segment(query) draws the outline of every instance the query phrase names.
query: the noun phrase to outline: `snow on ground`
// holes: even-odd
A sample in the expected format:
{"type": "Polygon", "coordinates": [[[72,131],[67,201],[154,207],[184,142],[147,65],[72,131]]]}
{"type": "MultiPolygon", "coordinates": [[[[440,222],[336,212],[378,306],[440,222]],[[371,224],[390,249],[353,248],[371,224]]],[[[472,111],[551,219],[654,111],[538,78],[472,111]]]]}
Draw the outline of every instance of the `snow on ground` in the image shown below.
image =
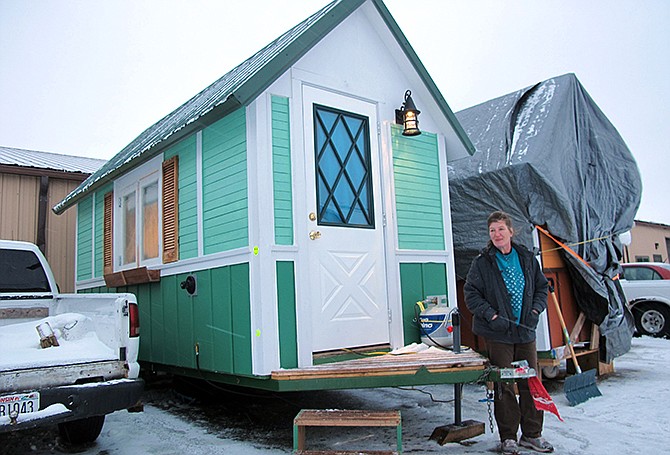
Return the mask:
{"type": "MultiPolygon", "coordinates": [[[[453,403],[434,402],[426,393],[396,388],[365,389],[350,391],[306,392],[299,394],[259,394],[254,396],[218,393],[218,399],[204,396],[189,398],[170,389],[149,388],[144,413],[133,414],[122,411],[108,416],[102,434],[92,447],[69,449],[59,446],[55,429],[37,430],[0,436],[0,454],[29,454],[40,455],[68,452],[89,455],[185,454],[194,455],[267,455],[292,453],[292,419],[300,408],[399,409],[402,413],[404,454],[490,454],[497,449],[497,435],[490,432],[486,404],[478,402],[485,397],[484,387],[470,383],[464,389],[462,417],[465,421],[471,419],[486,423],[486,433],[462,444],[450,443],[441,446],[428,439],[434,428],[454,422],[453,403]]],[[[615,361],[615,373],[599,379],[598,386],[603,395],[573,407],[569,406],[560,381],[545,382],[565,422],[561,422],[553,415],[545,413],[545,437],[555,445],[557,454],[668,454],[670,419],[666,406],[670,401],[670,383],[666,377],[666,368],[670,359],[670,339],[633,338],[632,350],[615,361]]],[[[355,430],[308,430],[307,443],[313,448],[350,449],[387,449],[395,447],[393,430],[363,428],[355,430]]],[[[418,387],[437,399],[449,401],[453,398],[453,385],[418,387]]]]}

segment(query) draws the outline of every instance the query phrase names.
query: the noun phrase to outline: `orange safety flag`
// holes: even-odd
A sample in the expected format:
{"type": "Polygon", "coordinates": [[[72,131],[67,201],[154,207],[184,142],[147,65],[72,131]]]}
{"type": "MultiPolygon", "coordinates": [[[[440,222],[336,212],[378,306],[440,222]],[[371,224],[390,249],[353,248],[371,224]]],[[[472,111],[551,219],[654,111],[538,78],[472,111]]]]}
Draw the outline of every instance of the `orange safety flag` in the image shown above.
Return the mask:
{"type": "Polygon", "coordinates": [[[528,377],[528,384],[529,390],[533,398],[535,406],[537,410],[546,411],[550,412],[556,415],[559,420],[563,422],[564,421],[561,417],[557,408],[552,399],[537,376],[528,377]]]}

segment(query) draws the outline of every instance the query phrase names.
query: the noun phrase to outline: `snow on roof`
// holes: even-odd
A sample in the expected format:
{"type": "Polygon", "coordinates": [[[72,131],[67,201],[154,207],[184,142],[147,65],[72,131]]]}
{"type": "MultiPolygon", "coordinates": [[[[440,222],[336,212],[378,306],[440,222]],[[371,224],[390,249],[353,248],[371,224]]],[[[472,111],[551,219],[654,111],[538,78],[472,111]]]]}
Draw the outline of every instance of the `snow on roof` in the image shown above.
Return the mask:
{"type": "Polygon", "coordinates": [[[99,159],[37,151],[6,147],[0,146],[0,165],[45,169],[67,172],[76,172],[88,174],[93,173],[105,164],[105,160],[99,159]]]}
{"type": "MultiPolygon", "coordinates": [[[[185,103],[147,129],[54,207],[53,211],[58,214],[75,204],[86,193],[112,180],[118,175],[151,155],[160,151],[159,144],[164,146],[182,138],[207,122],[204,118],[214,121],[249,103],[342,21],[367,0],[335,0],[330,3],[282,35],[200,92],[185,103]]],[[[470,154],[474,153],[474,148],[425,68],[407,41],[399,27],[381,0],[371,0],[384,20],[452,126],[464,147],[470,154]]]]}
{"type": "MultiPolygon", "coordinates": [[[[269,65],[275,59],[283,61],[287,56],[291,62],[308,50],[311,46],[304,45],[288,50],[293,44],[340,3],[344,0],[336,0],[291,29],[197,94],[185,103],[147,129],[52,209],[58,214],[76,202],[75,198],[100,183],[110,179],[128,164],[212,111],[219,106],[224,112],[230,112],[224,107],[229,106],[230,110],[236,109],[254,97],[259,89],[270,83],[284,71],[287,62],[279,62],[276,68],[269,65]]],[[[313,35],[306,34],[310,42],[315,39],[313,35]]]]}

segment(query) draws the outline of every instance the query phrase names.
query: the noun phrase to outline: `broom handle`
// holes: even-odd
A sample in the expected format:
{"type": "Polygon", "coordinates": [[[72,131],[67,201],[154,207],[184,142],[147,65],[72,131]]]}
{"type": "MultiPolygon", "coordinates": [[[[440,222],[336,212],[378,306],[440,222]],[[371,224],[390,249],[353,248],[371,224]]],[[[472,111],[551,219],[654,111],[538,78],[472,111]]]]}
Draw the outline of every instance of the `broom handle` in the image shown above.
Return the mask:
{"type": "Polygon", "coordinates": [[[570,351],[577,374],[581,374],[582,372],[577,361],[577,358],[575,354],[574,348],[570,340],[570,339],[565,322],[563,318],[559,303],[554,292],[554,288],[551,284],[549,287],[550,293],[555,306],[555,309],[558,315],[564,336],[567,345],[570,351]]]}

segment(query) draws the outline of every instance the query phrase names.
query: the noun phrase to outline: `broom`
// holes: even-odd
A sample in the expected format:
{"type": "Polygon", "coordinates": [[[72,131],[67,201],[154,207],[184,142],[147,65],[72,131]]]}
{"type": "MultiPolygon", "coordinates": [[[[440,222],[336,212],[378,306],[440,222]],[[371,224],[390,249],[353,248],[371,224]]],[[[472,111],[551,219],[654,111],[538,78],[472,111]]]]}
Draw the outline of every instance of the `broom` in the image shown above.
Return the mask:
{"type": "Polygon", "coordinates": [[[557,298],[554,291],[553,280],[549,279],[549,292],[551,293],[555,308],[559,318],[566,344],[568,347],[577,373],[566,378],[564,385],[564,392],[569,402],[570,407],[584,402],[591,398],[602,395],[596,384],[596,369],[591,369],[583,373],[578,363],[574,348],[567,330],[557,298]]]}

